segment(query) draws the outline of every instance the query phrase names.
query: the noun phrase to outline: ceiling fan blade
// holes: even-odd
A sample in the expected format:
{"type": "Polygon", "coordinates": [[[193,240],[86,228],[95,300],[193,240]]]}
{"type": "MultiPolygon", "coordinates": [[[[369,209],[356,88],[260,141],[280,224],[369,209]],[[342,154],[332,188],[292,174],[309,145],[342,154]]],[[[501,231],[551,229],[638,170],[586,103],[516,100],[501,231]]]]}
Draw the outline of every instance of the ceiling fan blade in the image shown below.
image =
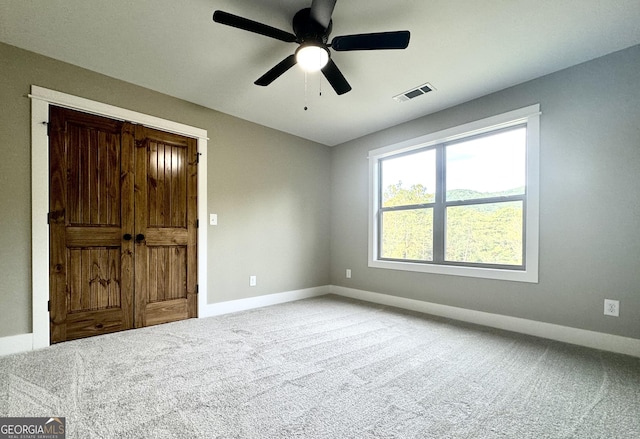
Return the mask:
{"type": "Polygon", "coordinates": [[[390,49],[404,49],[408,47],[410,36],[410,31],[397,31],[393,32],[386,32],[338,36],[333,39],[330,46],[337,51],[373,50],[390,49]]]}
{"type": "Polygon", "coordinates": [[[341,95],[348,92],[352,89],[350,85],[345,78],[337,66],[331,58],[326,65],[322,70],[323,74],[338,95],[341,95]]]}
{"type": "Polygon", "coordinates": [[[297,63],[296,56],[292,54],[279,63],[253,83],[260,86],[267,86],[297,63]]]}
{"type": "Polygon", "coordinates": [[[294,34],[251,20],[232,14],[220,10],[216,10],[213,15],[213,21],[222,24],[234,27],[283,41],[288,42],[296,42],[297,38],[294,34]]]}
{"type": "Polygon", "coordinates": [[[312,2],[310,14],[311,18],[321,25],[326,29],[328,28],[331,21],[331,17],[336,4],[336,0],[313,0],[312,2]]]}

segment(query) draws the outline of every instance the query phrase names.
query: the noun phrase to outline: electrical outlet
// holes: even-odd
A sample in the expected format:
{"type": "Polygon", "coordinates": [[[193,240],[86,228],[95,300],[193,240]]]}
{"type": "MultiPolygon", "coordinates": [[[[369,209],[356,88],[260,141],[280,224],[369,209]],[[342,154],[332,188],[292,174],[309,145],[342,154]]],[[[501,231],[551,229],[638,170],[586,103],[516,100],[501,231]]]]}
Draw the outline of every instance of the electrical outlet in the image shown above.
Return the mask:
{"type": "Polygon", "coordinates": [[[351,269],[346,269],[346,278],[351,278],[351,269]]]}
{"type": "Polygon", "coordinates": [[[619,301],[617,300],[605,299],[604,302],[604,315],[619,317],[619,301]]]}
{"type": "Polygon", "coordinates": [[[250,280],[249,285],[250,286],[252,287],[257,285],[257,277],[255,276],[250,276],[250,280]]]}

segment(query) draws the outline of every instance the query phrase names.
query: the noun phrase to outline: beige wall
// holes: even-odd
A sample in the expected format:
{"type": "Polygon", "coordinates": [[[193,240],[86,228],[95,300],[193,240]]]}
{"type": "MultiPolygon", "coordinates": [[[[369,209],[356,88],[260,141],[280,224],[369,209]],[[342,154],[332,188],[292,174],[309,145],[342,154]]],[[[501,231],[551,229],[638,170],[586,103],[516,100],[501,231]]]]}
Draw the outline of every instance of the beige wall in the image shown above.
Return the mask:
{"type": "Polygon", "coordinates": [[[335,147],[332,156],[332,284],[441,304],[619,335],[640,339],[640,45],[610,55],[335,147]],[[538,284],[478,279],[367,268],[367,242],[368,164],[365,158],[370,150],[526,106],[541,103],[540,236],[540,267],[538,284]],[[603,316],[604,298],[620,299],[620,318],[603,316]],[[352,269],[352,279],[345,279],[345,268],[352,269]]]}
{"type": "Polygon", "coordinates": [[[208,257],[208,299],[210,303],[307,288],[329,284],[329,263],[330,151],[328,147],[254,124],[174,98],[0,43],[0,261],[0,337],[31,332],[31,277],[30,140],[30,100],[26,97],[32,84],[178,122],[208,130],[208,200],[199,200],[207,203],[209,212],[218,214],[219,226],[209,228],[208,257]],[[258,286],[249,288],[249,275],[258,276],[258,286]]]}

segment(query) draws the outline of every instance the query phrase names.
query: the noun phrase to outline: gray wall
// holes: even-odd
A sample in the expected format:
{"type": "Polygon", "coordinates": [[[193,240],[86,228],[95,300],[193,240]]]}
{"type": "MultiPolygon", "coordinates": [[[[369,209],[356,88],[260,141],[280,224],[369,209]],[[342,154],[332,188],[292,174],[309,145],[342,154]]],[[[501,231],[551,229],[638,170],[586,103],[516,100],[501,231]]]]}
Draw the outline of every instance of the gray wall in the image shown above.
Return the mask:
{"type": "Polygon", "coordinates": [[[30,100],[26,97],[32,84],[194,126],[207,130],[210,138],[208,152],[208,200],[199,200],[207,203],[210,212],[219,214],[219,226],[209,228],[208,299],[210,303],[325,285],[329,284],[330,220],[327,214],[330,207],[330,148],[254,124],[174,98],[0,43],[0,337],[31,332],[30,235],[31,231],[30,186],[30,100]],[[258,286],[249,288],[249,275],[258,275],[258,286]]]}
{"type": "Polygon", "coordinates": [[[219,226],[209,228],[209,303],[332,284],[460,307],[640,338],[640,196],[640,46],[635,47],[330,149],[326,147],[32,53],[0,43],[0,253],[0,337],[31,332],[30,237],[30,102],[26,95],[34,84],[206,129],[210,135],[208,163],[208,210],[219,215],[219,226]],[[538,102],[543,112],[541,123],[541,224],[539,285],[425,274],[367,268],[367,154],[369,150],[538,102]],[[615,318],[602,316],[603,298],[620,299],[622,316],[615,318]],[[258,287],[248,287],[248,275],[258,275],[258,287]],[[353,279],[345,279],[344,268],[353,269],[353,279]]]}
{"type": "Polygon", "coordinates": [[[631,337],[640,337],[640,45],[610,55],[335,147],[332,153],[332,230],[331,271],[333,284],[430,302],[631,337]],[[536,284],[477,279],[367,268],[368,151],[404,140],[529,105],[541,103],[540,282],[536,284]],[[621,309],[619,318],[603,316],[603,298],[619,299],[621,309]],[[345,279],[345,268],[353,269],[353,279],[345,279]]]}

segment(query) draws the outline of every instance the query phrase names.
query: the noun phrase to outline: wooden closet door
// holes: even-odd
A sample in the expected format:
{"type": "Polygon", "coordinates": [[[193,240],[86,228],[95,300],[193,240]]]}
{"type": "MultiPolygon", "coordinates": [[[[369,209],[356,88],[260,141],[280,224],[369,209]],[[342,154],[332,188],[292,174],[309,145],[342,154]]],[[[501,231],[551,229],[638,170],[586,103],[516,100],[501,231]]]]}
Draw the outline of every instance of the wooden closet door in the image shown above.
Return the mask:
{"type": "Polygon", "coordinates": [[[133,328],[133,257],[134,243],[126,234],[132,234],[134,229],[133,203],[134,165],[133,159],[134,133],[132,124],[51,106],[50,113],[50,297],[51,343],[133,328]]]}
{"type": "Polygon", "coordinates": [[[135,198],[135,327],[142,327],[197,316],[196,266],[197,208],[197,152],[195,139],[188,138],[151,129],[137,125],[135,135],[135,161],[136,165],[135,198]]]}
{"type": "Polygon", "coordinates": [[[196,140],[106,118],[51,106],[49,151],[50,171],[50,297],[51,343],[183,319],[197,316],[197,161],[196,140]]]}

